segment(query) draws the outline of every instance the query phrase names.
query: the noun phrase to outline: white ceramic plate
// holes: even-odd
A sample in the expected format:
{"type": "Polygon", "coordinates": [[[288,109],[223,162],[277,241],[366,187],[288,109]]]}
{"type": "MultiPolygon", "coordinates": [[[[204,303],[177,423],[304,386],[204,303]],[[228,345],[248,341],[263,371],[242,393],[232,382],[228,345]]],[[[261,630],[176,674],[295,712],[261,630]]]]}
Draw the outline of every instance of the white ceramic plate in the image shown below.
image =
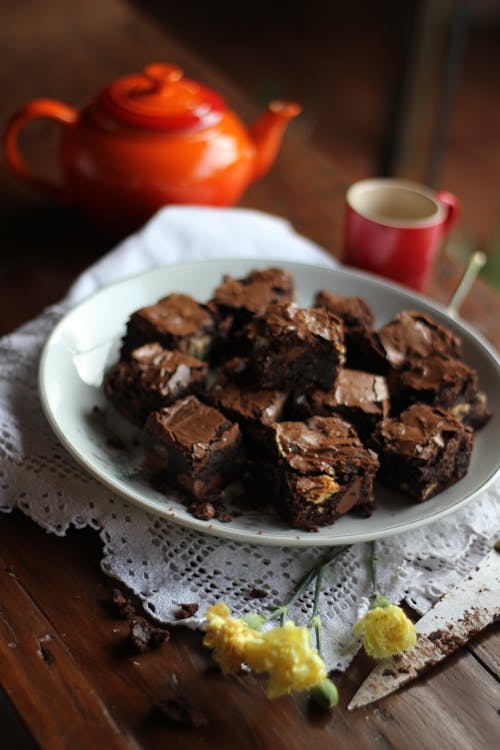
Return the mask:
{"type": "Polygon", "coordinates": [[[499,469],[500,421],[500,363],[496,354],[480,336],[464,324],[451,319],[442,308],[402,288],[371,275],[344,269],[334,269],[295,263],[274,262],[295,274],[298,304],[309,305],[316,290],[325,289],[347,296],[361,296],[373,307],[379,326],[404,309],[425,310],[463,338],[465,360],[477,369],[481,386],[486,392],[495,416],[477,435],[469,472],[461,481],[421,505],[382,487],[377,487],[377,509],[371,518],[363,519],[348,515],[317,532],[303,532],[291,529],[273,512],[249,511],[227,523],[197,520],[174,495],[166,497],[153,489],[141,469],[142,457],[137,431],[118,415],[102,396],[101,385],[104,372],[117,359],[120,341],[128,316],[135,310],[171,292],[189,293],[199,300],[208,300],[224,272],[240,278],[251,269],[272,266],[272,261],[224,259],[177,265],[150,271],[105,288],[75,308],[57,325],[46,344],[40,364],[39,383],[42,405],[52,427],[68,451],[94,476],[113,491],[148,511],[164,516],[176,523],[218,536],[246,542],[292,546],[333,545],[366,541],[410,530],[449,514],[474,498],[492,482],[499,469]],[[110,446],[109,433],[122,435],[127,446],[126,450],[110,446]]]}

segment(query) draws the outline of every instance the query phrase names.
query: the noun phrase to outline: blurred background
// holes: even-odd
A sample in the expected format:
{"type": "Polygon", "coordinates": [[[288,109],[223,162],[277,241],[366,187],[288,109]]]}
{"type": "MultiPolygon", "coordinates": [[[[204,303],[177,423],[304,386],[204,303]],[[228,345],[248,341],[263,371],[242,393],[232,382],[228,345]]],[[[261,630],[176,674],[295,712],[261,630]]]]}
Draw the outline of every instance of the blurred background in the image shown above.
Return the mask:
{"type": "MultiPolygon", "coordinates": [[[[206,59],[214,71],[220,70],[260,106],[273,98],[297,99],[305,108],[286,133],[315,147],[329,164],[349,181],[376,175],[393,175],[416,179],[437,188],[453,191],[462,201],[463,215],[445,250],[464,259],[477,247],[486,250],[491,259],[484,273],[487,281],[500,290],[500,0],[323,0],[297,4],[259,0],[247,5],[228,0],[173,2],[162,0],[88,0],[81,4],[54,0],[0,0],[0,83],[5,94],[0,101],[2,129],[16,107],[35,95],[60,98],[63,88],[72,91],[72,104],[85,104],[105,83],[92,59],[96,49],[101,62],[106,55],[104,31],[100,36],[100,25],[117,24],[117,33],[122,33],[119,8],[139,9],[147,24],[179,39],[206,59]],[[35,52],[40,62],[40,82],[32,62],[35,52]],[[53,39],[67,38],[65,50],[54,45],[53,39]],[[75,75],[75,61],[81,60],[81,76],[75,75]],[[72,58],[72,65],[65,69],[64,56],[72,58]]],[[[1,164],[0,205],[11,232],[32,232],[44,222],[50,227],[47,205],[18,185],[1,164]],[[20,205],[33,204],[33,228],[27,227],[20,205]]],[[[121,76],[132,72],[126,51],[108,50],[109,64],[121,76]]],[[[43,121],[27,127],[45,132],[48,152],[58,128],[43,121]]],[[[140,49],[140,33],[129,49],[132,58],[151,62],[149,49],[140,49]]],[[[48,159],[39,149],[30,153],[30,138],[26,138],[26,158],[47,168],[48,159]]],[[[61,263],[72,263],[62,248],[61,263]]],[[[97,234],[95,248],[106,247],[97,234]]],[[[11,302],[0,300],[0,311],[11,302]]],[[[19,261],[9,260],[9,269],[19,261]]]]}
{"type": "Polygon", "coordinates": [[[171,3],[158,0],[135,0],[135,5],[145,10],[159,22],[172,29],[247,89],[260,105],[272,98],[298,99],[304,106],[304,112],[288,131],[292,137],[307,139],[322,152],[328,161],[351,181],[369,176],[390,175],[414,179],[455,193],[462,201],[463,217],[446,250],[465,259],[473,249],[484,248],[491,258],[483,276],[500,290],[500,0],[353,0],[343,1],[313,0],[295,4],[257,0],[246,6],[227,0],[208,3],[196,0],[185,3],[171,3]]]}

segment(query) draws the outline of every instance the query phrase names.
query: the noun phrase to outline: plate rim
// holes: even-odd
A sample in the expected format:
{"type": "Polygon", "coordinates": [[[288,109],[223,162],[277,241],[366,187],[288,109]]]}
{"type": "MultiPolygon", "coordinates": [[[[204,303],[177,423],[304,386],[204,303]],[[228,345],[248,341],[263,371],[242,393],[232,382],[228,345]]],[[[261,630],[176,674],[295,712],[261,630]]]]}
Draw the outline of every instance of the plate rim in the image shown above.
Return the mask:
{"type": "Polygon", "coordinates": [[[384,529],[339,535],[331,539],[327,537],[314,538],[314,533],[291,528],[284,532],[291,536],[276,536],[276,532],[251,531],[231,528],[230,524],[212,524],[190,516],[186,508],[186,515],[181,517],[168,509],[168,504],[163,509],[157,501],[146,500],[123,488],[111,478],[105,476],[83,456],[68,438],[53,414],[44,383],[47,362],[52,352],[53,345],[60,332],[81,309],[107,293],[112,289],[135,280],[139,280],[175,269],[189,268],[193,266],[238,263],[244,264],[255,263],[268,266],[285,265],[307,269],[326,270],[346,275],[352,278],[363,278],[379,287],[397,291],[411,301],[418,301],[426,307],[438,312],[466,331],[480,346],[495,366],[500,381],[500,356],[483,335],[458,315],[452,316],[444,305],[399,284],[380,277],[375,274],[338,264],[334,266],[296,261],[286,261],[282,258],[242,257],[237,256],[196,260],[180,263],[166,264],[128,275],[97,290],[71,307],[56,324],[48,336],[43,346],[39,361],[37,384],[39,397],[43,412],[52,430],[65,449],[94,479],[120,497],[147,512],[153,513],[180,526],[221,539],[229,539],[235,542],[265,546],[296,547],[318,547],[360,543],[385,538],[410,531],[448,516],[473,501],[481,493],[487,490],[500,474],[500,465],[474,490],[448,507],[434,510],[422,517],[390,526],[384,529]]]}

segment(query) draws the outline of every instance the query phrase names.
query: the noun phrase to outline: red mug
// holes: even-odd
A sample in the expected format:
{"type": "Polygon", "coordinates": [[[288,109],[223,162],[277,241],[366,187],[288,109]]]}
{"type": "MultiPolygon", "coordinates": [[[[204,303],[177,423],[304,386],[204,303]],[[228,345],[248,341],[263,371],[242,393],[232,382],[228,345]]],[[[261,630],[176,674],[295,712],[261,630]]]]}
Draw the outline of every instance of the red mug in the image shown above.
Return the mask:
{"type": "Polygon", "coordinates": [[[344,261],[349,265],[378,274],[420,291],[425,288],[429,280],[440,243],[448,233],[458,216],[460,208],[459,201],[453,194],[446,192],[436,192],[418,183],[392,178],[374,178],[356,182],[347,190],[346,207],[344,261]]]}

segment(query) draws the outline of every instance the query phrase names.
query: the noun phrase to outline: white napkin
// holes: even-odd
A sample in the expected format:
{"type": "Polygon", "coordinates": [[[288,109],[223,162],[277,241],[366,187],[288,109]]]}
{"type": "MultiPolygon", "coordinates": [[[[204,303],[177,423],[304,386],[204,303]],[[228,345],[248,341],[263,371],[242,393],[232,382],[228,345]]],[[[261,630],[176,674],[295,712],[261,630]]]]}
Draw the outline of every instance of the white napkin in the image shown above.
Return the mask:
{"type": "Polygon", "coordinates": [[[163,265],[216,258],[265,258],[314,263],[331,267],[337,265],[336,261],[316,244],[296,233],[288,222],[281,218],[253,210],[236,208],[228,209],[204,207],[176,206],[162,209],[139,232],[128,237],[114,250],[84,272],[70,289],[67,299],[72,303],[77,302],[103,286],[135,274],[163,265]]]}
{"type": "MultiPolygon", "coordinates": [[[[207,605],[223,598],[236,614],[275,607],[287,600],[294,584],[321,554],[321,550],[263,547],[223,541],[171,524],[122,501],[93,479],[66,453],[53,434],[41,410],[37,393],[38,360],[47,335],[68,307],[105,285],[149,268],[176,262],[215,257],[248,257],[293,260],[334,265],[334,261],[312,242],[296,234],[287,222],[252,210],[178,207],[161,210],[141,231],[126,240],[77,279],[66,299],[0,342],[0,510],[8,512],[17,507],[53,534],[64,535],[70,526],[96,528],[103,542],[102,569],[129,586],[143,601],[146,608],[161,621],[174,623],[179,603],[199,603],[199,614],[190,624],[199,625],[207,605]],[[265,599],[255,598],[252,592],[256,587],[265,593],[265,599]]],[[[441,521],[380,543],[380,589],[396,603],[404,599],[422,613],[472,567],[487,550],[492,535],[498,527],[500,487],[498,482],[477,501],[441,521]]],[[[345,669],[359,646],[352,634],[352,623],[366,610],[370,591],[366,545],[356,545],[325,574],[319,610],[323,626],[324,657],[331,668],[345,669]]],[[[311,593],[307,593],[290,614],[297,622],[305,623],[311,614],[311,593]]]]}

